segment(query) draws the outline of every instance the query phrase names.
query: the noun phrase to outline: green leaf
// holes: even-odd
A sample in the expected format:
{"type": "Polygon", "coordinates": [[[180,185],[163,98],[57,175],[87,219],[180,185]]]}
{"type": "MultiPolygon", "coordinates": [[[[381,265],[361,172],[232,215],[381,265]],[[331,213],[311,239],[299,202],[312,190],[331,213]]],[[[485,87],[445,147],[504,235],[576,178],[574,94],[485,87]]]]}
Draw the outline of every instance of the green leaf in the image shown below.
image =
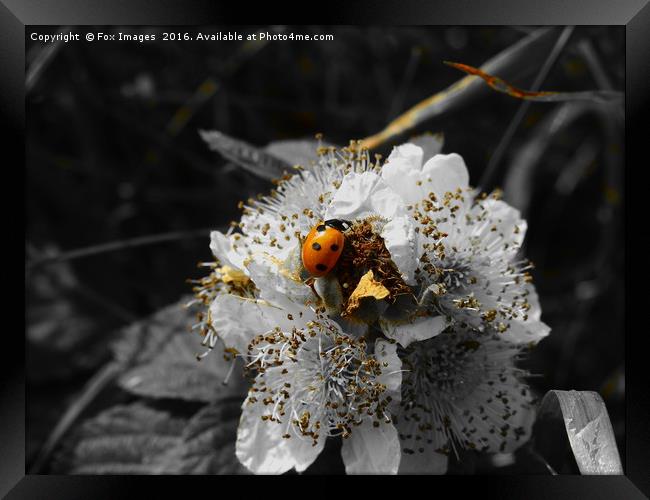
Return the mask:
{"type": "Polygon", "coordinates": [[[54,468],[54,472],[73,474],[145,474],[156,473],[160,468],[160,463],[168,453],[182,442],[182,433],[187,424],[185,419],[175,418],[166,412],[150,408],[141,403],[125,406],[117,406],[109,409],[87,421],[70,437],[56,461],[54,468]]]}
{"type": "Polygon", "coordinates": [[[327,146],[330,144],[320,143],[316,140],[311,140],[305,139],[303,140],[290,140],[274,141],[270,143],[264,148],[266,152],[279,159],[284,161],[289,166],[295,166],[300,165],[308,170],[314,163],[318,162],[318,158],[317,151],[320,146],[327,146]]]}
{"type": "Polygon", "coordinates": [[[207,349],[201,344],[202,338],[196,333],[191,333],[190,328],[195,319],[191,311],[178,304],[163,309],[149,318],[129,328],[115,349],[117,359],[129,364],[130,368],[118,378],[120,388],[140,396],[154,398],[169,398],[190,401],[211,402],[223,397],[238,396],[243,400],[247,385],[242,375],[242,364],[239,360],[234,368],[232,362],[224,359],[223,344],[219,341],[211,353],[199,361],[196,357],[207,349]]]}
{"type": "Polygon", "coordinates": [[[285,172],[291,172],[293,167],[300,166],[309,170],[319,159],[317,152],[319,147],[331,146],[330,143],[313,139],[281,140],[271,142],[262,148],[257,147],[240,139],[236,139],[218,131],[200,131],[201,138],[207,143],[210,149],[216,151],[229,160],[248,171],[261,178],[269,180],[274,180],[283,176],[285,172]]]}
{"type": "Polygon", "coordinates": [[[164,347],[173,336],[183,333],[189,335],[189,329],[195,321],[195,312],[183,306],[191,300],[191,297],[184,297],[178,302],[164,308],[144,319],[136,322],[125,328],[113,346],[114,355],[117,362],[124,365],[142,364],[151,361],[164,347]]]}
{"type": "Polygon", "coordinates": [[[558,433],[564,429],[576,462],[581,473],[590,475],[623,474],[622,467],[611,423],[603,399],[594,391],[566,391],[552,390],[547,393],[542,401],[534,429],[536,448],[556,470],[560,470],[557,453],[553,454],[552,445],[562,439],[558,433]]]}
{"type": "MultiPolygon", "coordinates": [[[[64,379],[72,377],[82,371],[94,370],[105,360],[107,345],[105,329],[115,323],[117,314],[113,310],[107,311],[96,294],[79,282],[69,262],[55,262],[47,266],[31,271],[26,282],[27,297],[26,310],[26,339],[29,345],[30,354],[27,358],[27,371],[29,379],[35,382],[50,382],[54,379],[64,379]]],[[[50,251],[43,251],[43,255],[49,255],[50,251]]]]}
{"type": "Polygon", "coordinates": [[[228,398],[203,408],[190,419],[174,417],[168,412],[151,408],[142,403],[113,407],[85,422],[66,442],[55,463],[54,472],[70,474],[238,474],[247,472],[235,457],[235,443],[241,403],[240,398],[228,398]]]}
{"type": "Polygon", "coordinates": [[[261,149],[246,142],[229,136],[219,131],[214,130],[212,131],[200,131],[201,138],[206,142],[211,150],[219,152],[222,156],[238,165],[244,169],[258,177],[269,180],[281,178],[285,171],[289,170],[293,165],[261,149]]]}
{"type": "Polygon", "coordinates": [[[235,446],[237,427],[241,410],[241,400],[226,399],[206,407],[197,413],[190,421],[183,434],[181,442],[171,451],[166,456],[161,467],[160,472],[167,474],[240,474],[247,473],[246,469],[240,464],[235,454],[235,446]]]}

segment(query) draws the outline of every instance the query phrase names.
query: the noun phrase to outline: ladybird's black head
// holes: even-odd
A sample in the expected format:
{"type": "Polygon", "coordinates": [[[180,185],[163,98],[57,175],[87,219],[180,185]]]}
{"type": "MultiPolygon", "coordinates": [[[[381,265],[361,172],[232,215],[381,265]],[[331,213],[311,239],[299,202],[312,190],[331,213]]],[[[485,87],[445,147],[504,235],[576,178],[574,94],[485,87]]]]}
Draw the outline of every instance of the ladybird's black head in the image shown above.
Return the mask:
{"type": "Polygon", "coordinates": [[[325,220],[324,225],[334,228],[342,232],[346,231],[352,224],[350,221],[338,219],[325,220]]]}

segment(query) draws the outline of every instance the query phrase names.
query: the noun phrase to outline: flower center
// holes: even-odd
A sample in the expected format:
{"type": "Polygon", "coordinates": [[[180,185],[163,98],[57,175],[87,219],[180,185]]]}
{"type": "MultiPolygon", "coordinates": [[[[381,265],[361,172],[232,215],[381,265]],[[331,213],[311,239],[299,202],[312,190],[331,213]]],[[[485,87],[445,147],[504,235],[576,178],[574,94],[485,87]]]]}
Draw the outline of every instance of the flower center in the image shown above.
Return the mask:
{"type": "MultiPolygon", "coordinates": [[[[269,410],[261,419],[281,423],[290,423],[298,435],[311,437],[316,443],[322,431],[327,435],[342,435],[345,439],[351,434],[353,427],[361,424],[364,418],[371,417],[377,420],[391,420],[386,411],[391,398],[384,395],[387,387],[376,380],[381,373],[380,363],[372,356],[366,355],[366,343],[364,339],[345,336],[314,325],[313,334],[296,331],[289,335],[278,331],[259,337],[251,343],[249,352],[253,358],[252,364],[263,377],[257,377],[253,385],[253,403],[259,399],[254,393],[264,393],[263,403],[269,410]]],[[[285,437],[290,437],[292,433],[286,432],[285,437]]]]}
{"type": "Polygon", "coordinates": [[[406,372],[403,379],[403,403],[419,404],[426,408],[430,399],[452,401],[466,398],[480,383],[485,373],[482,364],[476,362],[476,351],[481,345],[478,341],[469,339],[460,339],[453,335],[443,334],[438,338],[411,344],[401,355],[406,372]],[[440,341],[445,338],[444,342],[440,341]]]}
{"type": "Polygon", "coordinates": [[[453,291],[456,293],[461,293],[473,283],[475,283],[476,279],[470,276],[470,270],[468,266],[459,265],[448,268],[440,269],[440,274],[438,279],[438,283],[442,284],[447,291],[453,291]]]}
{"type": "Polygon", "coordinates": [[[360,221],[356,221],[345,234],[345,247],[339,259],[336,271],[336,275],[341,286],[343,297],[343,310],[345,310],[348,301],[360,280],[368,271],[373,271],[374,277],[389,291],[388,302],[394,302],[396,296],[403,294],[412,294],[412,290],[403,280],[399,271],[393,262],[390,253],[386,247],[383,239],[375,230],[374,223],[378,222],[378,217],[371,217],[360,221]]]}

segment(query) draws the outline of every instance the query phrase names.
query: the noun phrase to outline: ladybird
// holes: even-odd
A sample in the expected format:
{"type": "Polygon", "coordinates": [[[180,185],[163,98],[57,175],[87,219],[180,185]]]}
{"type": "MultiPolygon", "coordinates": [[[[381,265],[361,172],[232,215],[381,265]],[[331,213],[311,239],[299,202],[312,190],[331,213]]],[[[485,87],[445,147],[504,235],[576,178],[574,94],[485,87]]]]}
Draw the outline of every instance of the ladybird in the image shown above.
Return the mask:
{"type": "Polygon", "coordinates": [[[349,227],[351,223],[347,221],[335,219],[331,219],[318,224],[311,229],[304,242],[302,248],[302,261],[304,266],[312,277],[322,277],[332,270],[335,266],[343,250],[345,240],[344,233],[349,227]]]}

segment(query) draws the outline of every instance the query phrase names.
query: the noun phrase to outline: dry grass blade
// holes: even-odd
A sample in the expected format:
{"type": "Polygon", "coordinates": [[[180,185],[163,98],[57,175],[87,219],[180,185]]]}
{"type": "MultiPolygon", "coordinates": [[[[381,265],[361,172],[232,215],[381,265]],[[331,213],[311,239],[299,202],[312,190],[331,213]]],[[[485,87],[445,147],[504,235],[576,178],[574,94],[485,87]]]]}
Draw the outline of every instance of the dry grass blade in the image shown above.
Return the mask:
{"type": "MultiPolygon", "coordinates": [[[[537,431],[542,431],[546,424],[555,425],[554,429],[558,428],[557,421],[562,421],[574,456],[581,474],[592,475],[623,475],[623,470],[608,412],[602,399],[596,392],[588,391],[567,391],[553,390],[548,392],[542,400],[536,425],[537,431]]],[[[547,442],[557,440],[557,436],[548,436],[547,442]]],[[[544,446],[543,442],[538,446],[544,446]]]]}
{"type": "Polygon", "coordinates": [[[573,92],[541,91],[526,90],[518,88],[500,78],[472,66],[456,62],[444,61],[445,64],[460,70],[468,74],[477,76],[484,80],[491,88],[497,91],[519,99],[540,102],[586,101],[591,101],[600,103],[623,102],[623,93],[609,90],[600,90],[573,92]]]}
{"type": "MultiPolygon", "coordinates": [[[[360,145],[369,149],[376,148],[390,139],[411,129],[421,123],[456,108],[474,98],[478,97],[486,88],[479,79],[474,76],[468,75],[444,90],[420,102],[391,122],[380,132],[363,140],[360,145]]],[[[506,78],[513,78],[530,71],[538,57],[548,52],[555,42],[557,29],[553,28],[542,28],[533,32],[515,44],[501,52],[481,66],[482,71],[494,73],[498,72],[506,78]]]]}

